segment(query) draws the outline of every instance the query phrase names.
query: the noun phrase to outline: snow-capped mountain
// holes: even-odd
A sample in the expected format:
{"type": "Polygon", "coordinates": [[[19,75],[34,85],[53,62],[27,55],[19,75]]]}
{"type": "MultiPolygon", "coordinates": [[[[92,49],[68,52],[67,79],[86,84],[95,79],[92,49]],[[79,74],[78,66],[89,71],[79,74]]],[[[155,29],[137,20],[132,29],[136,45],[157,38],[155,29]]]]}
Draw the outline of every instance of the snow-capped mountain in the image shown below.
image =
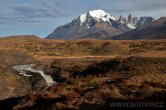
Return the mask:
{"type": "Polygon", "coordinates": [[[102,39],[106,39],[109,37],[116,36],[134,29],[137,27],[138,19],[137,17],[132,17],[132,15],[130,14],[127,21],[126,18],[125,18],[121,16],[119,17],[121,18],[117,19],[111,14],[106,12],[106,11],[99,9],[97,10],[93,10],[81,15],[75,19],[71,22],[62,26],[56,28],[53,33],[52,33],[46,38],[51,39],[60,39],[69,40],[85,38],[91,38],[102,39]]]}
{"type": "Polygon", "coordinates": [[[110,23],[111,26],[110,20],[116,20],[111,14],[107,13],[104,11],[100,9],[98,10],[89,11],[87,14],[83,14],[79,17],[78,18],[80,21],[80,25],[87,24],[89,23],[90,19],[92,19],[96,22],[103,22],[101,21],[105,22],[110,23]]]}
{"type": "Polygon", "coordinates": [[[68,40],[73,39],[90,38],[105,39],[108,37],[118,35],[131,30],[131,28],[127,27],[127,25],[122,23],[118,20],[116,20],[116,18],[112,16],[112,14],[106,12],[103,10],[99,9],[97,10],[93,10],[88,12],[88,13],[80,15],[80,16],[75,19],[71,22],[65,25],[59,27],[55,29],[56,30],[47,37],[47,38],[52,39],[52,38],[59,39],[63,39],[68,40]]]}
{"type": "Polygon", "coordinates": [[[151,17],[141,17],[137,25],[141,27],[137,27],[136,29],[129,32],[127,32],[123,34],[116,36],[113,37],[114,40],[132,40],[147,39],[166,39],[166,17],[162,17],[152,22],[151,23],[152,19],[151,17]],[[150,22],[149,24],[145,24],[149,22],[150,22]]]}
{"type": "MultiPolygon", "coordinates": [[[[72,24],[78,25],[82,26],[85,25],[89,28],[95,24],[96,23],[103,22],[107,23],[111,25],[111,20],[116,20],[115,17],[114,18],[111,14],[104,11],[100,9],[96,10],[93,10],[88,12],[88,13],[80,15],[80,16],[72,21],[72,24]]],[[[70,22],[69,24],[71,24],[70,22]]]]}

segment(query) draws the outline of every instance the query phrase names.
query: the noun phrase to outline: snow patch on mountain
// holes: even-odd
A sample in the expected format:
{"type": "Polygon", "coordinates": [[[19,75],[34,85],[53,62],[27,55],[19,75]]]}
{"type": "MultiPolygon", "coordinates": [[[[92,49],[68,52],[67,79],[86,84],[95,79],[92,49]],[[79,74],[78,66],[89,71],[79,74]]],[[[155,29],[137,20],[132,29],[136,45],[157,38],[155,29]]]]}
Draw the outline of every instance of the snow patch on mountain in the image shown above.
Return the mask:
{"type": "Polygon", "coordinates": [[[111,21],[110,23],[109,18],[103,18],[101,19],[105,22],[108,22],[111,26],[111,21]]]}
{"type": "Polygon", "coordinates": [[[125,22],[121,21],[119,21],[123,24],[125,24],[125,22]]]}
{"type": "Polygon", "coordinates": [[[82,25],[87,21],[89,16],[93,18],[95,21],[100,22],[102,21],[107,22],[111,25],[110,19],[111,20],[116,20],[111,14],[104,11],[105,10],[97,9],[99,10],[94,10],[90,11],[86,14],[82,14],[79,18],[80,20],[80,25],[82,25]]]}
{"type": "Polygon", "coordinates": [[[80,22],[82,26],[86,21],[86,14],[82,14],[80,17],[80,22]]]}
{"type": "Polygon", "coordinates": [[[96,18],[96,20],[106,19],[109,20],[109,19],[116,20],[112,15],[104,11],[104,10],[99,9],[97,10],[89,11],[89,14],[94,18],[96,18]]]}
{"type": "Polygon", "coordinates": [[[129,24],[127,24],[128,27],[132,29],[135,29],[136,28],[135,25],[129,24]]]}

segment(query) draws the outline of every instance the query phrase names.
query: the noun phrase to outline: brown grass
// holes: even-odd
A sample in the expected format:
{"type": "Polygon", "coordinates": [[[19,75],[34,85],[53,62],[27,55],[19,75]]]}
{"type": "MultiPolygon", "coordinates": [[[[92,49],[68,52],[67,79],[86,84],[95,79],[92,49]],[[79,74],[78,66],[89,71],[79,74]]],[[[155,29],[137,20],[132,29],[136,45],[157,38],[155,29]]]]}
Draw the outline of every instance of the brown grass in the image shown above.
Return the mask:
{"type": "MultiPolygon", "coordinates": [[[[145,53],[140,55],[149,55],[150,53],[145,54],[147,52],[160,53],[161,50],[162,52],[166,50],[166,40],[149,40],[127,41],[129,40],[123,41],[99,40],[89,39],[85,39],[73,41],[71,40],[67,41],[61,40],[51,40],[43,39],[31,36],[30,37],[24,36],[14,36],[16,37],[1,38],[0,41],[0,52],[7,51],[11,51],[15,50],[20,51],[24,53],[26,53],[40,60],[50,59],[68,57],[108,57],[112,56],[129,55],[136,54],[144,52],[145,53]]],[[[164,54],[160,55],[161,56],[165,56],[165,52],[164,54]]]]}
{"type": "MultiPolygon", "coordinates": [[[[61,109],[70,108],[85,109],[93,108],[96,109],[104,109],[108,107],[107,103],[113,100],[144,100],[148,98],[154,99],[154,95],[163,97],[164,95],[159,93],[161,92],[166,93],[166,81],[165,83],[166,75],[165,77],[166,69],[166,40],[151,40],[129,41],[122,41],[100,40],[88,39],[74,41],[52,40],[43,39],[32,37],[29,38],[22,36],[18,37],[0,38],[0,52],[3,53],[7,52],[9,54],[16,50],[21,53],[30,55],[39,60],[44,62],[49,61],[47,65],[40,64],[36,66],[40,69],[40,65],[44,69],[45,73],[55,77],[59,76],[63,79],[60,84],[49,88],[45,91],[40,93],[34,94],[28,99],[24,99],[26,104],[20,107],[24,109],[24,107],[31,106],[30,109],[52,107],[61,109]],[[48,105],[40,101],[51,101],[48,105]],[[62,100],[57,102],[57,98],[62,100]]],[[[20,78],[13,78],[9,77],[7,81],[10,85],[20,78]]],[[[0,73],[6,75],[0,69],[0,73]]],[[[18,84],[19,88],[22,85],[18,84]]],[[[6,56],[2,58],[7,59],[6,56]]],[[[14,56],[18,58],[18,55],[14,56]]]]}

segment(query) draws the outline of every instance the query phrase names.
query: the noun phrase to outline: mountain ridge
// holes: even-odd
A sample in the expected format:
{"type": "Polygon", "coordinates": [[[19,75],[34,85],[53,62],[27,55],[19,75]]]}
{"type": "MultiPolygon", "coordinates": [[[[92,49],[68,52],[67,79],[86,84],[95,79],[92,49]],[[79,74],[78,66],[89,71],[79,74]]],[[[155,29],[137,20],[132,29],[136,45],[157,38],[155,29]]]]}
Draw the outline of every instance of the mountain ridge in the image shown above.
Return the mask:
{"type": "Polygon", "coordinates": [[[146,39],[166,39],[166,17],[162,17],[158,19],[151,23],[140,27],[136,29],[129,32],[125,33],[121,35],[115,36],[112,38],[115,40],[131,40],[146,39]]]}
{"type": "Polygon", "coordinates": [[[86,38],[106,39],[112,39],[113,36],[121,35],[122,34],[130,31],[137,28],[137,27],[139,23],[139,27],[143,26],[144,24],[148,24],[154,21],[155,20],[151,17],[141,17],[141,19],[137,19],[139,18],[135,16],[131,16],[133,15],[129,14],[128,19],[127,19],[122,16],[121,15],[119,19],[116,19],[113,15],[109,13],[104,11],[105,10],[97,9],[99,10],[94,10],[90,11],[85,14],[82,14],[69,23],[66,24],[58,27],[50,34],[45,38],[50,39],[57,39],[70,40],[74,40],[86,38]]]}

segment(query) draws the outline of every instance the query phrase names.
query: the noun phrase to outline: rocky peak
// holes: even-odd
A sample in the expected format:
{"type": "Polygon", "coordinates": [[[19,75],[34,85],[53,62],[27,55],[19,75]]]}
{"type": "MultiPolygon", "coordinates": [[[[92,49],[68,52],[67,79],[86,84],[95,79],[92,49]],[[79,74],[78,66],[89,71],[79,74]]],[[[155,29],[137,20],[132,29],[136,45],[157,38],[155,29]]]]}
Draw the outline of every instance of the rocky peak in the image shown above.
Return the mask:
{"type": "Polygon", "coordinates": [[[126,23],[127,21],[125,20],[127,19],[122,16],[121,17],[120,15],[119,20],[121,23],[126,23]]]}
{"type": "Polygon", "coordinates": [[[127,26],[130,28],[135,29],[138,22],[138,18],[134,16],[133,16],[130,14],[129,14],[127,22],[127,26]]]}
{"type": "Polygon", "coordinates": [[[134,16],[132,20],[132,23],[136,26],[138,22],[138,17],[136,17],[134,16]]]}
{"type": "Polygon", "coordinates": [[[129,14],[128,18],[128,22],[127,20],[128,24],[132,24],[132,20],[133,18],[131,14],[129,14]]]}
{"type": "Polygon", "coordinates": [[[141,27],[141,26],[152,23],[155,19],[149,16],[143,16],[145,17],[140,17],[139,22],[138,20],[137,28],[141,27]]]}

